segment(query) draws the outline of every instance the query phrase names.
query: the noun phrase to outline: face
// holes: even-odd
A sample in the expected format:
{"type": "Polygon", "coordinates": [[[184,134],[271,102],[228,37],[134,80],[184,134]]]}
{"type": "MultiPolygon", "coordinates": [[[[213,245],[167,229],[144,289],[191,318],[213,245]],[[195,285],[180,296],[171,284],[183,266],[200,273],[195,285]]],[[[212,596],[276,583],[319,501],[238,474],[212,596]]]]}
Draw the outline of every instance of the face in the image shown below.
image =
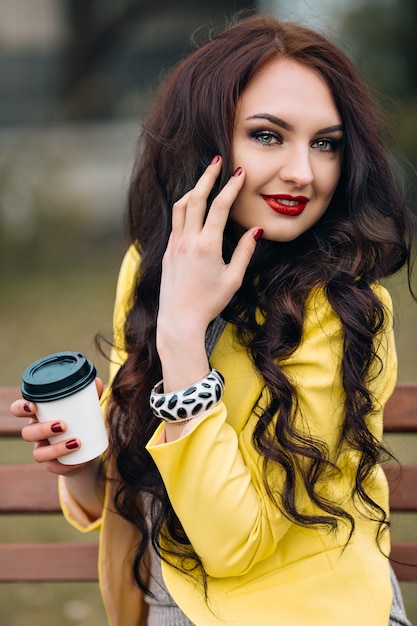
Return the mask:
{"type": "Polygon", "coordinates": [[[237,224],[246,229],[256,226],[264,228],[264,238],[275,241],[286,242],[293,240],[310,228],[324,214],[335,191],[341,171],[343,131],[340,114],[334,102],[331,91],[321,76],[313,70],[293,60],[281,58],[272,61],[256,74],[243,92],[237,108],[232,147],[234,168],[241,166],[245,171],[245,183],[231,210],[231,217],[237,224]]]}

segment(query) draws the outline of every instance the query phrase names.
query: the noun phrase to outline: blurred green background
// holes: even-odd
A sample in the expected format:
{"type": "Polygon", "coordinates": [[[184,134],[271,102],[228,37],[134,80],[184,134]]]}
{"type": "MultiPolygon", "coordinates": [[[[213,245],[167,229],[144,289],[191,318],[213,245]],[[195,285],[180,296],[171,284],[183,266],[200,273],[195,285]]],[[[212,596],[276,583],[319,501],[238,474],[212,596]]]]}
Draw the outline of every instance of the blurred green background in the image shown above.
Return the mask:
{"type": "MultiPolygon", "coordinates": [[[[203,39],[212,26],[220,25],[237,9],[268,10],[285,18],[305,20],[335,38],[357,62],[387,113],[398,146],[394,149],[404,170],[410,203],[415,206],[415,178],[412,172],[417,163],[417,41],[414,30],[417,19],[416,0],[350,0],[306,2],[299,0],[245,2],[218,0],[196,3],[192,0],[152,3],[136,0],[0,0],[0,350],[0,385],[18,385],[24,367],[42,355],[59,350],[74,349],[94,360],[103,379],[107,377],[107,362],[97,351],[94,339],[97,332],[110,337],[113,300],[117,274],[125,248],[123,218],[126,191],[140,122],[150,103],[155,84],[166,69],[190,48],[190,36],[203,39]]],[[[7,626],[104,626],[106,622],[96,584],[0,585],[0,624],[7,626]]],[[[417,308],[407,290],[405,276],[401,275],[388,282],[394,300],[400,380],[417,380],[417,308]]],[[[75,532],[59,517],[26,519],[3,516],[0,520],[1,540],[92,540],[75,532]]],[[[31,459],[31,447],[17,439],[0,446],[1,461],[18,462],[31,459]]],[[[416,516],[402,515],[394,518],[393,537],[417,539],[416,516]]],[[[401,460],[416,459],[417,441],[394,435],[388,443],[401,460]]],[[[417,584],[405,582],[402,587],[410,619],[417,624],[417,584]]]]}

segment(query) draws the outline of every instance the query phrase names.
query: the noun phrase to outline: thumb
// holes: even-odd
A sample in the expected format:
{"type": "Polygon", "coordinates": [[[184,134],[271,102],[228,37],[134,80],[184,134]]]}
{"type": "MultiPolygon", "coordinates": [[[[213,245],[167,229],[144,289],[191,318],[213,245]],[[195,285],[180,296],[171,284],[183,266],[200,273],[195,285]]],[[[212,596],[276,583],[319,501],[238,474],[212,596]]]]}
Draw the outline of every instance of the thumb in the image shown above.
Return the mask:
{"type": "Polygon", "coordinates": [[[96,377],[95,382],[97,390],[99,396],[100,398],[102,394],[104,389],[104,384],[102,379],[98,377],[96,377]]]}

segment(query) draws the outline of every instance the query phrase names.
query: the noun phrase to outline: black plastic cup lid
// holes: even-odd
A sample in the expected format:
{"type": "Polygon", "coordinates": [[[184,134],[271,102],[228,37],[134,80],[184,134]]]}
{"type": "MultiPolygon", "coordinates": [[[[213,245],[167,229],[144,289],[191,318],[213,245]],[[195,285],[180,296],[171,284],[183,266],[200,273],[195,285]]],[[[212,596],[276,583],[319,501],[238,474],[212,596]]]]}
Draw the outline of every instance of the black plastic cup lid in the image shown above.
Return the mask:
{"type": "Polygon", "coordinates": [[[95,367],[82,353],[67,351],[65,352],[58,352],[41,358],[33,363],[24,371],[21,391],[24,399],[35,402],[47,402],[66,397],[88,386],[95,378],[97,373],[95,367]]]}

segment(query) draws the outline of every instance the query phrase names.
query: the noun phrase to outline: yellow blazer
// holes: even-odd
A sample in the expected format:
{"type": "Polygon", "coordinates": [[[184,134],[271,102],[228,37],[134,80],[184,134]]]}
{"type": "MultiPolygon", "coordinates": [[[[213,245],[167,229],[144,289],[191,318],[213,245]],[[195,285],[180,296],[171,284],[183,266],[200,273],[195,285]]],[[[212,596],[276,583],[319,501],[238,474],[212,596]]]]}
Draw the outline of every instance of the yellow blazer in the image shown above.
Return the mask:
{"type": "MultiPolygon", "coordinates": [[[[356,529],[346,548],[347,527],[341,524],[338,532],[300,527],[290,522],[272,504],[265,492],[262,477],[262,459],[254,449],[251,438],[257,418],[251,409],[260,397],[261,405],[267,402],[264,386],[246,351],[237,341],[232,325],[227,325],[212,354],[211,364],[224,374],[226,384],[223,401],[199,421],[190,433],[177,441],[157,445],[163,424],[156,430],[147,447],[161,473],[173,505],[195,550],[203,561],[208,577],[208,603],[204,597],[200,582],[163,563],[163,576],[169,591],[184,613],[197,625],[272,626],[278,624],[300,626],[388,626],[392,596],[388,560],[376,546],[374,527],[359,506],[354,506],[350,500],[355,453],[337,444],[343,419],[343,392],[341,374],[342,328],[322,289],[316,289],[309,295],[302,343],[285,364],[286,372],[296,386],[299,394],[298,427],[325,441],[341,473],[321,487],[323,494],[343,505],[355,517],[356,529]]],[[[101,528],[99,565],[101,589],[110,624],[114,626],[137,626],[146,622],[141,594],[131,581],[130,570],[136,531],[113,511],[112,495],[107,485],[103,518],[90,521],[61,481],[61,502],[66,517],[81,530],[101,528]]],[[[379,337],[377,352],[384,366],[371,385],[376,404],[370,427],[376,437],[382,438],[384,405],[395,387],[397,364],[392,325],[391,300],[386,290],[378,285],[373,288],[388,310],[386,327],[379,337]]],[[[123,262],[117,288],[114,322],[118,345],[139,262],[135,248],[130,248],[123,262]]],[[[382,469],[378,468],[366,487],[372,497],[388,511],[388,487],[382,469]]],[[[306,513],[315,511],[301,486],[298,492],[298,503],[306,513]]],[[[279,492],[283,477],[280,467],[272,467],[269,474],[279,492]]],[[[115,352],[111,378],[126,355],[115,352]]],[[[382,544],[385,555],[389,553],[389,536],[385,533],[382,544]]]]}

